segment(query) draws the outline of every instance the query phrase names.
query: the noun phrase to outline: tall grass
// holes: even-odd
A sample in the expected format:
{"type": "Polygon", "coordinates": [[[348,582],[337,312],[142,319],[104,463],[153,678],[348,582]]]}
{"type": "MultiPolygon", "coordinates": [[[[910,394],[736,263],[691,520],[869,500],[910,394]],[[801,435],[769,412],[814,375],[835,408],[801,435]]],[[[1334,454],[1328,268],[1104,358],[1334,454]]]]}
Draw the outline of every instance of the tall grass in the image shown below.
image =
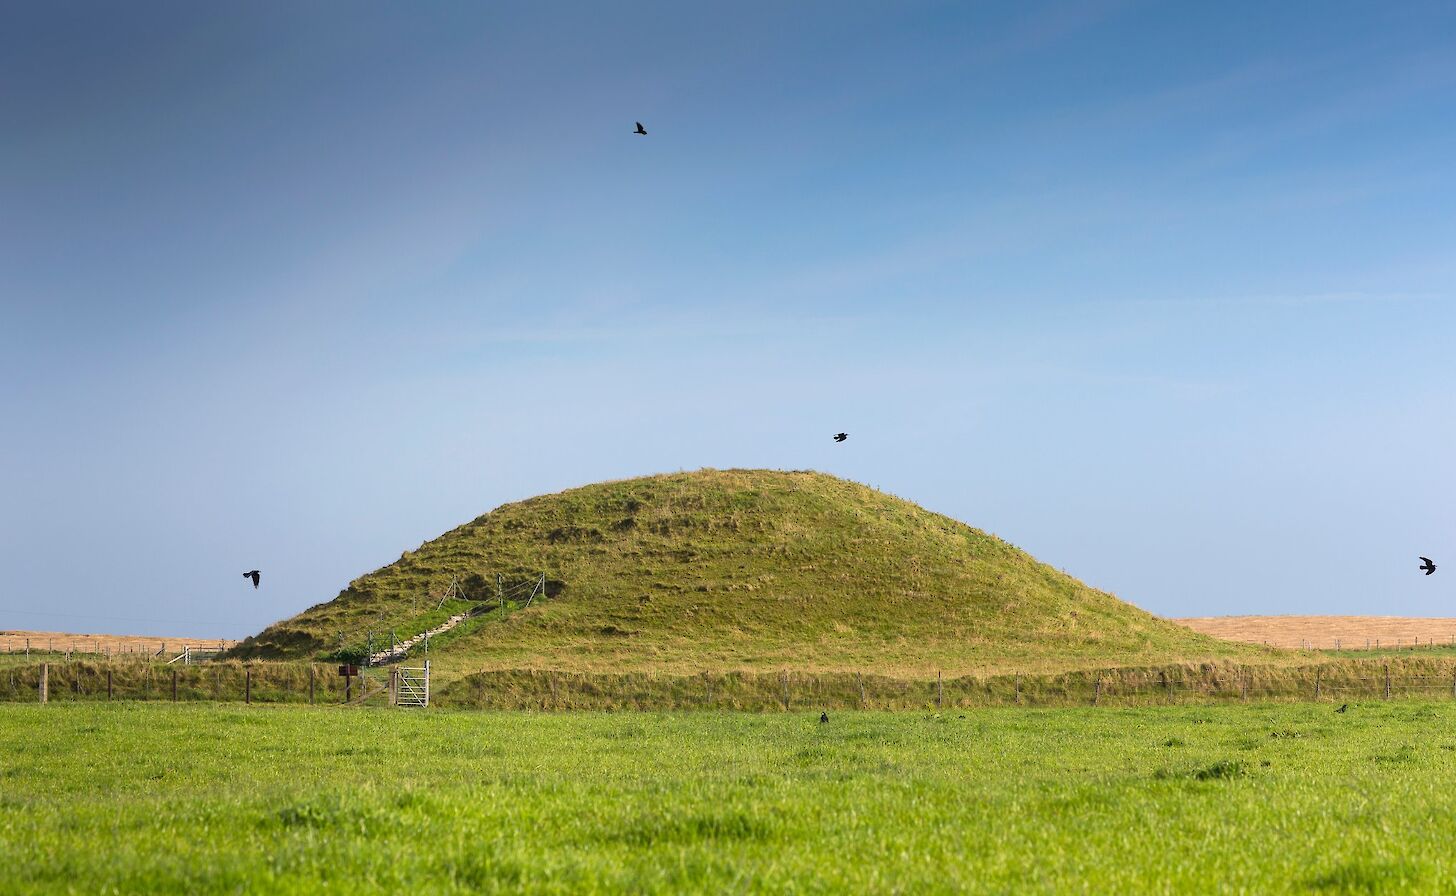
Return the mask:
{"type": "Polygon", "coordinates": [[[131,703],[0,706],[0,892],[29,894],[96,893],[772,893],[1446,893],[1456,890],[1456,861],[1450,856],[1450,782],[1456,771],[1456,703],[1360,701],[1340,716],[1328,704],[953,711],[885,714],[839,711],[819,725],[818,713],[562,714],[425,712],[131,703]]]}

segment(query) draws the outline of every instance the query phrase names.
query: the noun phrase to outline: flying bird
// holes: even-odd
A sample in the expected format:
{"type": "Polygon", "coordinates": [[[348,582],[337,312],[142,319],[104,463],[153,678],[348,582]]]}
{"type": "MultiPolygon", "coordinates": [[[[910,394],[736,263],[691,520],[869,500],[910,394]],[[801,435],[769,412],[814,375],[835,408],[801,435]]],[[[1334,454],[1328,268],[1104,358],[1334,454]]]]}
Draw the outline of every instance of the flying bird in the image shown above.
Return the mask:
{"type": "Polygon", "coordinates": [[[1345,713],[1348,707],[1348,704],[1343,704],[1335,711],[1338,713],[1345,713]]]}
{"type": "Polygon", "coordinates": [[[829,718],[826,711],[822,712],[819,720],[820,724],[826,724],[829,722],[829,718]]]}
{"type": "Polygon", "coordinates": [[[1424,564],[1417,568],[1424,570],[1424,574],[1428,576],[1432,574],[1436,569],[1436,565],[1427,557],[1422,556],[1418,559],[1424,560],[1424,564]]]}
{"type": "Polygon", "coordinates": [[[258,588],[260,577],[260,573],[257,569],[242,574],[246,578],[251,578],[254,589],[258,588]]]}
{"type": "Polygon", "coordinates": [[[644,135],[648,134],[641,122],[635,122],[636,126],[636,130],[632,133],[639,135],[644,135]]]}
{"type": "Polygon", "coordinates": [[[841,432],[834,435],[833,439],[837,442],[844,442],[848,437],[848,433],[841,432]]]}

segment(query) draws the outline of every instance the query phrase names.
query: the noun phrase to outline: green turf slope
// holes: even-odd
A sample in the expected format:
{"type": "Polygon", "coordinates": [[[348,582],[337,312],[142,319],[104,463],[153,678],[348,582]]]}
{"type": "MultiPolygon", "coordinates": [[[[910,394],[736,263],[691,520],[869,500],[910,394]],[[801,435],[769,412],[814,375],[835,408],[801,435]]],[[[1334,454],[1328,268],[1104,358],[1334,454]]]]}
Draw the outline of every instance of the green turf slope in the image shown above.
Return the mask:
{"type": "Polygon", "coordinates": [[[439,597],[457,576],[472,598],[494,596],[497,573],[516,583],[544,570],[551,593],[528,608],[492,610],[434,643],[430,656],[441,671],[531,667],[587,671],[671,671],[796,668],[920,676],[1014,669],[1031,672],[1108,665],[1239,658],[1256,651],[1196,634],[1064,575],[994,536],[868,487],[819,473],[751,470],[705,470],[596,484],[502,506],[403,555],[397,562],[355,580],[336,598],[265,630],[239,647],[238,656],[325,656],[343,644],[359,644],[364,629],[410,635],[440,620],[455,604],[437,610],[439,597]]]}

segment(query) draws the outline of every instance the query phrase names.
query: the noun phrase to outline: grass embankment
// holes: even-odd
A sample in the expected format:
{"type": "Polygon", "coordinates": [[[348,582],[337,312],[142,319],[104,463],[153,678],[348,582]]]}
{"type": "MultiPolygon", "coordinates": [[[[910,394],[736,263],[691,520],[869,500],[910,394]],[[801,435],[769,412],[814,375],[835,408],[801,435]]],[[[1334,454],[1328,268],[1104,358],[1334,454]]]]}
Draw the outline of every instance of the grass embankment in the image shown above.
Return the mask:
{"type": "MultiPolygon", "coordinates": [[[[485,709],[578,710],[732,710],[762,712],[826,709],[908,710],[1020,705],[1031,707],[1099,705],[1202,704],[1272,700],[1345,702],[1358,699],[1456,698],[1456,660],[1442,649],[1396,657],[1303,657],[1309,664],[1238,665],[1223,663],[1136,668],[1091,669],[1060,673],[961,676],[926,680],[848,673],[798,671],[706,673],[686,676],[663,673],[576,673],[553,670],[492,670],[432,684],[432,700],[438,706],[485,709]]],[[[276,703],[338,703],[350,698],[383,705],[392,666],[363,670],[348,694],[333,665],[295,661],[215,662],[186,666],[117,659],[52,662],[46,666],[51,701],[202,701],[276,703]]],[[[37,702],[42,663],[0,663],[0,701],[37,702]]]]}
{"type": "Polygon", "coordinates": [[[518,612],[482,617],[469,634],[431,651],[437,669],[446,676],[489,669],[546,668],[585,673],[803,670],[809,672],[853,672],[919,679],[1001,671],[1051,672],[1098,666],[1268,658],[1268,649],[1225,643],[1160,619],[1049,567],[992,535],[861,485],[814,472],[704,471],[592,485],[504,506],[402,555],[399,561],[354,581],[337,597],[248,639],[233,655],[245,657],[324,657],[344,643],[357,646],[366,629],[412,634],[426,627],[420,612],[458,579],[471,597],[493,597],[497,575],[516,585],[546,573],[549,596],[518,612]]]}
{"type": "Polygon", "coordinates": [[[1342,716],[1321,705],[896,714],[838,713],[821,726],[815,714],[551,715],[143,705],[0,708],[0,856],[5,890],[28,893],[747,892],[1061,892],[1438,893],[1456,889],[1456,861],[1448,850],[1456,754],[1456,704],[1357,704],[1342,716]]]}

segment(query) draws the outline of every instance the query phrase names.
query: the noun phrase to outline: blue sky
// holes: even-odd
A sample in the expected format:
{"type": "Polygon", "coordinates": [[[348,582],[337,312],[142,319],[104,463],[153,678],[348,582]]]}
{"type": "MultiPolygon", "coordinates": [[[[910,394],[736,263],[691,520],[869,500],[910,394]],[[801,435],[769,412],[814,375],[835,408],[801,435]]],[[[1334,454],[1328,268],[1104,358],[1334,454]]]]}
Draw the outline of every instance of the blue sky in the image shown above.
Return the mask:
{"type": "Polygon", "coordinates": [[[998,534],[1087,581],[1161,614],[1308,613],[1454,614],[1456,314],[1456,8],[1440,3],[696,4],[11,3],[0,16],[0,483],[0,627],[238,636],[332,596],[352,578],[501,503],[603,479],[709,466],[817,469],[868,483],[998,534]],[[1415,570],[1417,553],[1450,565],[1427,580],[1415,570]],[[257,566],[265,575],[257,593],[239,574],[257,566]]]}

